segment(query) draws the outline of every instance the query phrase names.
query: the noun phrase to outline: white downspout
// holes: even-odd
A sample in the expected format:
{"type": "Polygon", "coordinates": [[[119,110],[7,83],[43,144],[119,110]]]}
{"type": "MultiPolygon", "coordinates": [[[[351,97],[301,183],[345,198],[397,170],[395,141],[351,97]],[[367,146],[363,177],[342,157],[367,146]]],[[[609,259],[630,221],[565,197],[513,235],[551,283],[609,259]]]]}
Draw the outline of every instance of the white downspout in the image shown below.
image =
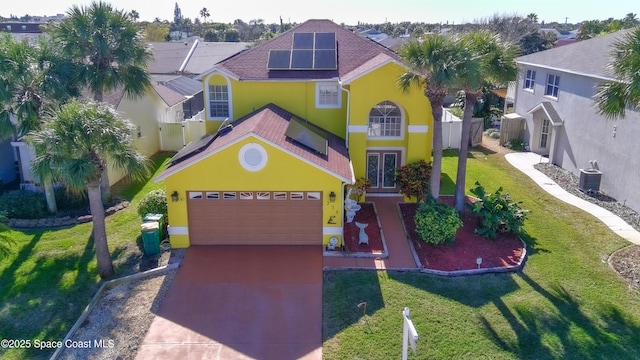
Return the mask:
{"type": "Polygon", "coordinates": [[[343,87],[342,81],[338,81],[338,82],[340,86],[341,90],[347,93],[347,105],[346,124],[345,141],[345,145],[348,150],[349,146],[349,134],[350,114],[350,91],[347,89],[343,87]]]}

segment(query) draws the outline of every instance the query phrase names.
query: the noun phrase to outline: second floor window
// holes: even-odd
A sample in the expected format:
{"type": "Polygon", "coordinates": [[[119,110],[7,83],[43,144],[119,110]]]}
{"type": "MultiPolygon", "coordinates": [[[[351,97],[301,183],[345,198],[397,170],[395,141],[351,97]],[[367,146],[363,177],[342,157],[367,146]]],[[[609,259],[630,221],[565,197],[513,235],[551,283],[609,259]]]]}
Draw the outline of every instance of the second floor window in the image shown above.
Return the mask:
{"type": "Polygon", "coordinates": [[[316,98],[316,107],[323,108],[337,108],[341,106],[341,101],[339,85],[336,83],[318,83],[316,89],[317,93],[316,98]]]}
{"type": "Polygon", "coordinates": [[[524,83],[524,89],[533,90],[535,83],[536,71],[534,70],[527,70],[526,73],[524,83]]]}
{"type": "Polygon", "coordinates": [[[209,102],[210,118],[225,118],[229,116],[229,102],[228,85],[209,85],[209,102]]]}
{"type": "Polygon", "coordinates": [[[545,91],[545,95],[550,96],[556,98],[558,97],[559,83],[560,77],[557,75],[549,74],[545,91]]]}

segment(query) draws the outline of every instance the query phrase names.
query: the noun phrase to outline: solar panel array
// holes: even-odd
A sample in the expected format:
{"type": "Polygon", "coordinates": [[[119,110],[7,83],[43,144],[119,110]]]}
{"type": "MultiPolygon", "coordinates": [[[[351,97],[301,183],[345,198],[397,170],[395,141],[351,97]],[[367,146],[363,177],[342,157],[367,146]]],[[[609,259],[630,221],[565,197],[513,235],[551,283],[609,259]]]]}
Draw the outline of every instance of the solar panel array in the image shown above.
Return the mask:
{"type": "Polygon", "coordinates": [[[304,120],[294,117],[292,117],[288,126],[285,132],[285,136],[296,141],[321,154],[327,155],[328,151],[328,136],[327,132],[310,124],[304,120]]]}
{"type": "Polygon", "coordinates": [[[337,69],[337,54],[336,37],[335,33],[293,33],[292,49],[283,50],[270,50],[267,68],[270,70],[333,70],[337,69]]]}

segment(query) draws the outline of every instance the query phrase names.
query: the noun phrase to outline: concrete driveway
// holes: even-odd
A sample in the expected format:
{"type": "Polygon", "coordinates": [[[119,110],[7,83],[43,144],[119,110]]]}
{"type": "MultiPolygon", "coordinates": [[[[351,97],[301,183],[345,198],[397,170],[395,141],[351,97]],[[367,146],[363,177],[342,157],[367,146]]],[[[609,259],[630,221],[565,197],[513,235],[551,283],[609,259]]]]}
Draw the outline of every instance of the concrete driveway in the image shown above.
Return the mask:
{"type": "Polygon", "coordinates": [[[138,353],[138,359],[322,359],[322,248],[318,246],[193,246],[188,249],[182,264],[138,353]]]}

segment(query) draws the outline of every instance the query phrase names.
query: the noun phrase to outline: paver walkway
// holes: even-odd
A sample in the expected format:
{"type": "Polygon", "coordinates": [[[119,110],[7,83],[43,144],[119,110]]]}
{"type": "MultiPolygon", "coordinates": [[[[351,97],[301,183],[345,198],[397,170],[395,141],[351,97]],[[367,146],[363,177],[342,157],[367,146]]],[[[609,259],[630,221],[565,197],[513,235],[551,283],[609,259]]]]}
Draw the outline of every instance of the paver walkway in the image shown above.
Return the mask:
{"type": "Polygon", "coordinates": [[[380,197],[368,195],[366,200],[375,203],[387,247],[389,256],[385,259],[347,257],[327,256],[323,257],[323,265],[327,268],[356,268],[379,269],[416,269],[417,267],[401,222],[397,204],[403,201],[402,196],[388,196],[380,197]]]}

